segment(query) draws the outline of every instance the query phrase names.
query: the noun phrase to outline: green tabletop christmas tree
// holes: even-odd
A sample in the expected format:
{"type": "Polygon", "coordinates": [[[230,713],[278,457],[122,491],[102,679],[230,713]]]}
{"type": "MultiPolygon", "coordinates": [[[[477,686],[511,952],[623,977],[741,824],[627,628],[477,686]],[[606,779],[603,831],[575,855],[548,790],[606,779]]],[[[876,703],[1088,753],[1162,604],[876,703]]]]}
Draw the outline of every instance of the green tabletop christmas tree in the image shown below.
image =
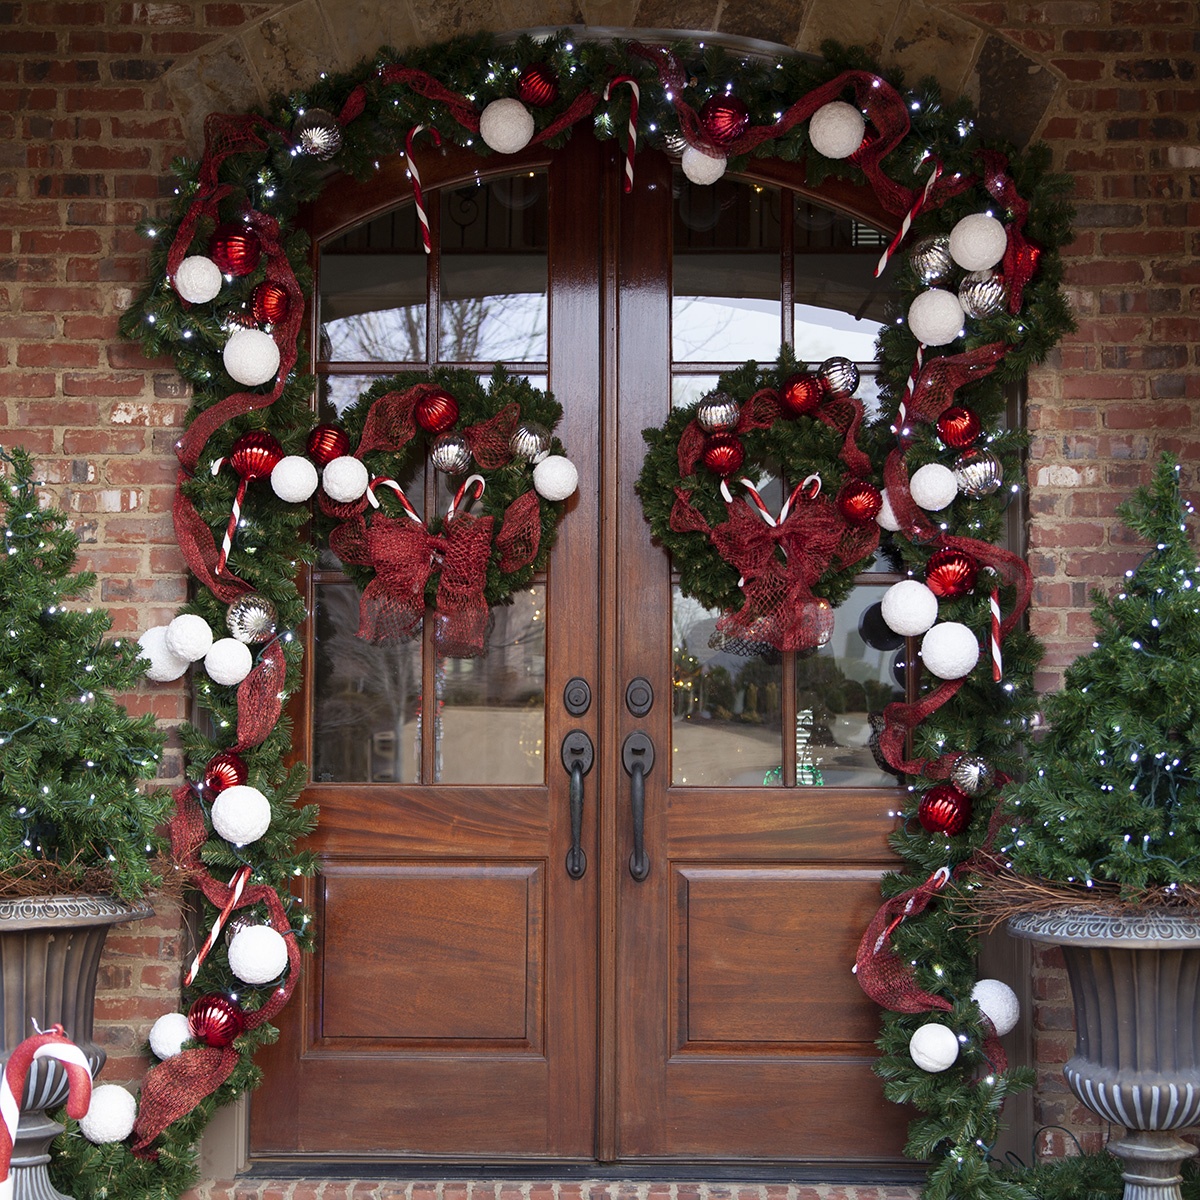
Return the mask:
{"type": "Polygon", "coordinates": [[[112,622],[107,611],[85,607],[96,576],[75,570],[78,541],[64,512],[40,504],[27,451],[0,449],[0,731],[0,894],[25,895],[88,892],[135,900],[158,882],[153,861],[161,846],[157,828],[168,818],[170,793],[139,786],[156,775],[163,740],[151,715],[134,718],[111,695],[135,688],[145,669],[135,640],[105,639],[112,622]]]}

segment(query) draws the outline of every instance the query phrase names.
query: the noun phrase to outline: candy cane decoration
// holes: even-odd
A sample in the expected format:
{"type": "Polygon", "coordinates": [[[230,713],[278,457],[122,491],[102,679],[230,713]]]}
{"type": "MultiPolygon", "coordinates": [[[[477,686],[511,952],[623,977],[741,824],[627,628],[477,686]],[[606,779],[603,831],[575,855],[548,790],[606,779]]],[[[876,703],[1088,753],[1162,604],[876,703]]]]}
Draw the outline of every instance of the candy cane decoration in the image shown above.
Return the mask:
{"type": "Polygon", "coordinates": [[[386,477],[378,477],[369,483],[366,494],[368,500],[373,507],[380,508],[380,502],[376,496],[374,489],[385,486],[394,491],[398,498],[404,511],[410,519],[419,524],[423,524],[423,520],[409,501],[401,486],[393,479],[386,477]]]}
{"type": "MultiPolygon", "coordinates": [[[[814,472],[797,484],[782,506],[777,519],[772,515],[752,481],[743,477],[739,481],[746,490],[749,498],[757,512],[766,523],[773,528],[785,522],[795,501],[800,497],[812,501],[821,491],[822,483],[820,475],[814,472]]],[[[723,498],[729,503],[733,503],[733,498],[726,481],[722,479],[719,487],[723,498]]]]}
{"type": "Polygon", "coordinates": [[[989,604],[991,621],[990,634],[990,642],[994,681],[1000,681],[1002,677],[1002,663],[1000,634],[1001,614],[998,589],[993,589],[990,594],[989,604]]]}
{"type": "Polygon", "coordinates": [[[435,128],[420,124],[413,127],[407,134],[405,144],[408,169],[411,178],[417,215],[421,225],[424,249],[426,254],[431,254],[432,247],[429,220],[424,204],[420,177],[413,153],[413,144],[416,136],[423,131],[429,131],[435,145],[441,147],[441,136],[435,128]]]}
{"type": "Polygon", "coordinates": [[[457,491],[447,511],[445,520],[448,524],[454,517],[461,505],[464,507],[482,496],[486,486],[484,478],[478,474],[473,474],[466,479],[457,491]]]}
{"type": "Polygon", "coordinates": [[[12,1153],[20,1118],[20,1102],[29,1070],[35,1059],[53,1058],[62,1063],[67,1072],[69,1087],[67,1113],[76,1120],[86,1115],[90,1104],[92,1085],[91,1068],[82,1051],[67,1038],[62,1026],[56,1024],[48,1031],[25,1039],[14,1049],[5,1066],[0,1082],[0,1119],[3,1127],[0,1131],[0,1200],[11,1200],[15,1184],[10,1171],[12,1153]]]}
{"type": "Polygon", "coordinates": [[[903,439],[906,431],[907,417],[907,403],[912,398],[916,382],[922,369],[925,346],[922,342],[917,347],[912,368],[908,378],[898,407],[896,424],[893,429],[899,439],[903,439]]]}
{"type": "MultiPolygon", "coordinates": [[[[216,563],[215,574],[220,576],[225,570],[229,554],[232,548],[233,539],[240,521],[241,509],[250,479],[241,476],[235,495],[230,518],[222,541],[222,545],[216,563]]],[[[218,458],[212,463],[212,473],[215,477],[226,460],[225,458],[218,458]]]]}
{"type": "Polygon", "coordinates": [[[184,986],[191,986],[200,968],[241,896],[251,873],[250,865],[243,865],[232,878],[230,896],[220,911],[205,941],[194,958],[185,977],[184,986]]]}
{"type": "Polygon", "coordinates": [[[621,84],[629,84],[631,96],[628,126],[628,137],[625,167],[625,177],[623,189],[626,194],[632,191],[634,176],[634,158],[636,147],[637,124],[640,96],[639,85],[633,77],[628,75],[619,75],[607,83],[603,94],[605,102],[609,100],[612,88],[621,84]]]}
{"type": "MultiPolygon", "coordinates": [[[[934,186],[940,177],[943,169],[941,162],[933,157],[933,169],[922,192],[918,196],[903,220],[900,229],[881,257],[873,273],[877,279],[886,268],[891,258],[909,231],[914,219],[924,207],[934,186]]],[[[922,158],[918,168],[933,156],[926,154],[922,158]]]]}

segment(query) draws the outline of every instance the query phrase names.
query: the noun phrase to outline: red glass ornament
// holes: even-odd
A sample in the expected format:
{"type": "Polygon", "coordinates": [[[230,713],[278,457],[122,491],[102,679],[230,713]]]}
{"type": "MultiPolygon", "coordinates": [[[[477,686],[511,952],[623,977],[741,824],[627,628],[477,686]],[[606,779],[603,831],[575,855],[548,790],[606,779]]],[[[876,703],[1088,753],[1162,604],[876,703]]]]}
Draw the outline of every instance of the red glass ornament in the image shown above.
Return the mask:
{"type": "Polygon", "coordinates": [[[257,233],[244,223],[230,223],[217,227],[209,242],[209,255],[223,273],[237,277],[249,274],[257,267],[261,257],[261,243],[257,233]]]}
{"type": "Polygon", "coordinates": [[[306,445],[307,454],[317,465],[322,467],[337,458],[348,454],[350,443],[349,435],[340,427],[330,424],[319,424],[310,432],[306,445]]]}
{"type": "Polygon", "coordinates": [[[725,94],[711,97],[700,110],[700,120],[709,137],[719,145],[725,146],[737,140],[749,127],[750,119],[746,104],[737,97],[725,94]]]}
{"type": "Polygon", "coordinates": [[[277,283],[263,282],[256,287],[252,299],[252,309],[257,322],[261,324],[279,324],[285,320],[290,310],[290,298],[285,288],[277,283]]]}
{"type": "Polygon", "coordinates": [[[240,1005],[227,996],[217,993],[201,995],[191,1006],[188,1013],[188,1027],[193,1037],[211,1047],[222,1048],[230,1045],[245,1029],[245,1015],[240,1005]]]}
{"type": "Polygon", "coordinates": [[[702,457],[705,466],[715,474],[726,477],[741,468],[745,455],[741,442],[734,434],[719,432],[711,435],[707,438],[702,457]]]}
{"type": "Polygon", "coordinates": [[[882,496],[878,488],[863,480],[849,479],[843,485],[838,494],[836,502],[840,513],[852,524],[861,525],[873,520],[882,509],[882,496]]]}
{"type": "Polygon", "coordinates": [[[923,795],[918,808],[918,819],[923,828],[930,833],[941,833],[951,836],[958,834],[965,828],[971,816],[972,805],[969,797],[953,785],[945,783],[934,785],[923,795]]]}
{"type": "Polygon", "coordinates": [[[547,107],[557,99],[559,92],[557,75],[548,64],[538,63],[526,67],[521,73],[518,84],[518,98],[524,103],[534,107],[547,107]]]}
{"type": "Polygon", "coordinates": [[[963,449],[974,444],[981,432],[981,421],[976,413],[962,406],[951,406],[944,411],[935,423],[938,435],[946,446],[958,449],[963,449]]]}
{"type": "Polygon", "coordinates": [[[417,423],[425,432],[436,435],[451,429],[458,420],[459,408],[456,399],[446,391],[438,390],[426,393],[418,401],[413,412],[417,423]]]}
{"type": "Polygon", "coordinates": [[[976,583],[979,567],[975,559],[963,551],[950,549],[936,551],[930,558],[925,569],[925,583],[939,597],[956,598],[972,590],[976,583]]]}
{"type": "Polygon", "coordinates": [[[780,390],[780,401],[785,413],[793,417],[803,415],[812,411],[818,406],[824,396],[824,387],[819,377],[814,374],[805,374],[792,375],[784,383],[780,390]]]}
{"type": "Polygon", "coordinates": [[[231,751],[218,753],[210,760],[204,771],[203,784],[208,797],[215,797],[229,787],[244,785],[248,777],[248,766],[241,757],[231,751]]]}
{"type": "Polygon", "coordinates": [[[229,456],[230,465],[241,478],[248,481],[268,477],[284,456],[283,447],[273,435],[264,431],[251,431],[240,436],[234,443],[229,456]]]}

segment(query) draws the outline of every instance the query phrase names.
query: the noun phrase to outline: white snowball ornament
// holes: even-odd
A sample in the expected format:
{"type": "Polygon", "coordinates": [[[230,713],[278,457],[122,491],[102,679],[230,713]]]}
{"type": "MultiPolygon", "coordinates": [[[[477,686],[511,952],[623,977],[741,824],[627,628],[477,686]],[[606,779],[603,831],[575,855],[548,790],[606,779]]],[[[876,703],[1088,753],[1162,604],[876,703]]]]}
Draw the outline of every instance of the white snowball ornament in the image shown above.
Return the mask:
{"type": "Polygon", "coordinates": [[[184,258],[176,272],[173,282],[177,294],[184,300],[192,304],[206,303],[214,299],[218,294],[222,285],[223,277],[220,269],[215,262],[206,256],[197,255],[184,258]]]}
{"type": "Polygon", "coordinates": [[[1003,1036],[1014,1029],[1019,1019],[1020,1007],[1018,997],[1013,989],[1001,980],[987,978],[978,980],[972,990],[972,996],[985,1016],[990,1020],[998,1036],[1003,1036]]]}
{"type": "Polygon", "coordinates": [[[695,147],[689,146],[683,153],[681,159],[681,168],[686,178],[691,182],[700,186],[707,186],[713,184],[726,173],[727,159],[723,156],[713,156],[695,147]]]}
{"type": "Polygon", "coordinates": [[[302,503],[307,501],[317,489],[319,477],[316,467],[311,460],[306,457],[297,455],[289,455],[282,458],[271,472],[271,486],[276,496],[288,503],[302,503]]]}
{"type": "Polygon", "coordinates": [[[332,460],[324,466],[321,479],[324,490],[331,499],[339,503],[349,503],[360,499],[366,491],[369,483],[369,473],[365,465],[352,455],[343,455],[332,460]]]}
{"type": "Polygon", "coordinates": [[[540,496],[552,502],[564,500],[574,493],[578,484],[578,471],[572,462],[563,456],[551,455],[541,460],[535,467],[533,473],[534,488],[540,496]]]}
{"type": "Polygon", "coordinates": [[[510,154],[522,150],[530,141],[534,132],[534,120],[532,115],[518,99],[506,98],[493,101],[487,105],[480,116],[479,131],[484,142],[492,149],[499,153],[510,154]]]}
{"type": "Polygon", "coordinates": [[[1007,248],[1007,233],[1002,223],[996,218],[985,213],[967,215],[958,221],[950,233],[949,248],[951,256],[959,266],[968,271],[980,271],[993,267],[1001,261],[1007,248]]]}
{"type": "Polygon", "coordinates": [[[943,680],[954,680],[964,677],[972,671],[980,658],[980,647],[975,634],[966,626],[957,622],[944,622],[934,626],[924,636],[921,647],[921,657],[926,668],[936,677],[943,680]]]}
{"type": "Polygon", "coordinates": [[[169,682],[179,679],[186,671],[190,661],[172,652],[166,644],[168,626],[162,625],[147,629],[137,640],[141,649],[139,657],[148,661],[146,677],[155,682],[169,682]]]}
{"type": "Polygon", "coordinates": [[[206,656],[213,643],[213,634],[206,621],[197,614],[182,614],[175,617],[166,628],[165,643],[168,650],[175,655],[190,662],[198,661],[206,656]]]}
{"type": "Polygon", "coordinates": [[[149,1042],[151,1050],[158,1058],[164,1060],[180,1053],[184,1043],[193,1037],[188,1024],[187,1016],[182,1013],[175,1012],[165,1014],[156,1020],[150,1031],[149,1042]]]}
{"type": "Polygon", "coordinates": [[[958,485],[953,472],[950,468],[938,463],[929,463],[916,470],[910,480],[910,492],[915,503],[922,509],[933,512],[942,510],[952,503],[958,492],[958,485]]]}
{"type": "Polygon", "coordinates": [[[953,341],[962,330],[965,314],[957,295],[944,289],[930,288],[916,296],[909,308],[907,318],[910,329],[919,342],[927,346],[940,346],[953,341]]]}
{"type": "Polygon", "coordinates": [[[233,638],[224,638],[214,642],[204,659],[205,670],[216,683],[228,686],[236,685],[245,679],[252,669],[253,661],[250,649],[242,642],[233,638]]]}
{"type": "Polygon", "coordinates": [[[102,1084],[93,1087],[88,1111],[79,1121],[80,1132],[90,1141],[97,1144],[104,1144],[122,1141],[132,1132],[137,1113],[137,1103],[135,1097],[125,1088],[115,1084],[102,1084]]]}
{"type": "Polygon", "coordinates": [[[909,1052],[915,1064],[921,1069],[930,1073],[937,1073],[947,1070],[956,1060],[959,1053],[959,1043],[957,1035],[949,1027],[936,1023],[928,1023],[918,1028],[910,1038],[909,1052]]]}
{"type": "Polygon", "coordinates": [[[881,615],[886,625],[894,632],[903,636],[917,636],[929,630],[937,620],[938,603],[936,594],[923,583],[913,578],[895,583],[885,592],[881,602],[881,615]]]}
{"type": "Polygon", "coordinates": [[[836,159],[847,158],[861,147],[865,131],[865,120],[861,112],[851,104],[843,101],[833,101],[824,105],[813,114],[809,124],[809,139],[814,149],[827,158],[836,159]]]}
{"type": "Polygon", "coordinates": [[[280,363],[279,347],[271,335],[256,329],[238,329],[230,337],[223,350],[223,360],[226,371],[236,382],[248,387],[258,386],[273,380],[278,371],[280,363]]]}
{"type": "Polygon", "coordinates": [[[267,831],[270,823],[270,805],[264,794],[256,788],[248,785],[233,785],[219,793],[213,803],[211,813],[213,828],[218,835],[235,845],[240,846],[256,841],[267,831]]]}
{"type": "Polygon", "coordinates": [[[285,938],[269,925],[253,925],[238,931],[228,946],[228,958],[230,969],[235,976],[245,983],[258,986],[279,978],[287,967],[288,951],[285,938]]]}
{"type": "Polygon", "coordinates": [[[900,528],[900,523],[896,516],[886,488],[881,492],[882,500],[881,508],[875,519],[882,529],[897,532],[900,528]]]}

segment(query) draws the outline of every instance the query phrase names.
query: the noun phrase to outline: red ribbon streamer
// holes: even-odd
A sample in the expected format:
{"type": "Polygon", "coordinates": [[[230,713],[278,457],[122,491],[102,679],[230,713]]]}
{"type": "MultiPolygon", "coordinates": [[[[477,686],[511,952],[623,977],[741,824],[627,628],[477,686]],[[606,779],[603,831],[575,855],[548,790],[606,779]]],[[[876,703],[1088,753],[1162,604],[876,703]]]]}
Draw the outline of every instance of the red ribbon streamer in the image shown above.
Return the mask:
{"type": "Polygon", "coordinates": [[[1035,273],[1042,250],[1025,237],[1024,228],[1030,205],[1019,193],[1009,171],[1009,161],[1003,153],[993,150],[981,150],[977,154],[984,168],[983,182],[986,190],[1006,211],[1010,218],[1007,228],[1008,239],[1001,269],[1008,287],[1008,311],[1013,314],[1020,311],[1023,300],[1023,292],[1035,273]]]}
{"type": "Polygon", "coordinates": [[[934,357],[925,361],[912,387],[907,410],[908,419],[934,423],[953,402],[958,389],[968,383],[985,377],[994,371],[1010,348],[1004,342],[995,342],[953,355],[934,357]]]}

